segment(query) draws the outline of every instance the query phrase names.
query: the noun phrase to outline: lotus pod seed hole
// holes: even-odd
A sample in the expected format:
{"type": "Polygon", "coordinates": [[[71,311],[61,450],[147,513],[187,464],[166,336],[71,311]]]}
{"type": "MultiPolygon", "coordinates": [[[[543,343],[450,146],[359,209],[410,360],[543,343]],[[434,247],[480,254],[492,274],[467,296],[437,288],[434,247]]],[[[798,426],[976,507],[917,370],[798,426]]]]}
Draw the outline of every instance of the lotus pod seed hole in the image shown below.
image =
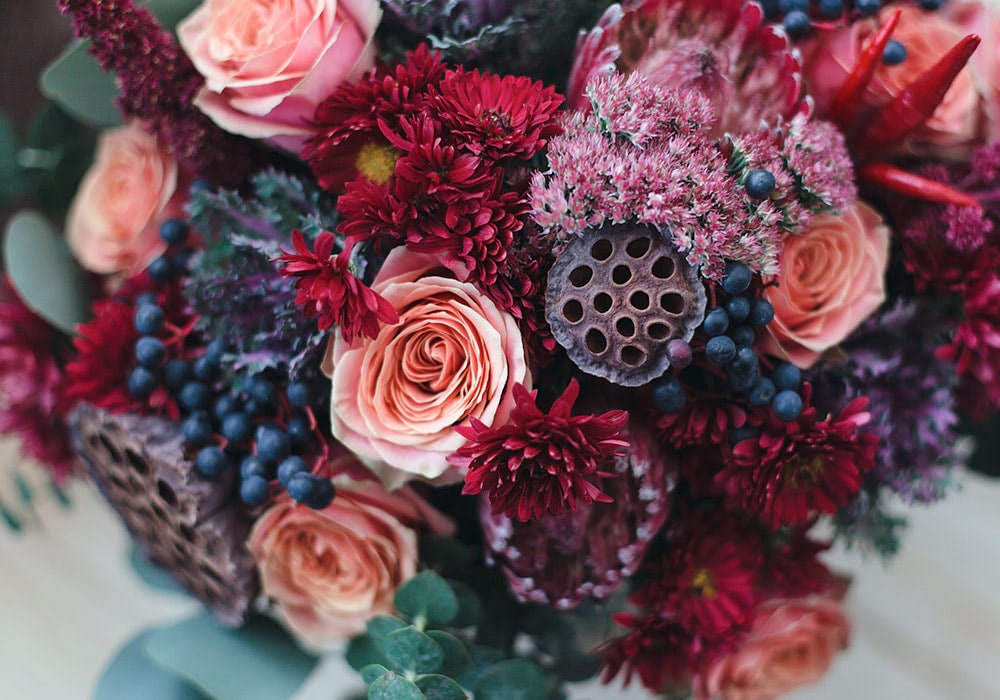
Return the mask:
{"type": "Polygon", "coordinates": [[[635,335],[636,327],[632,319],[623,316],[616,321],[616,328],[619,334],[625,337],[631,337],[635,335]]]}
{"type": "Polygon", "coordinates": [[[132,450],[126,448],[125,455],[129,463],[138,474],[145,475],[149,475],[150,469],[148,462],[138,454],[132,450]]]}
{"type": "Polygon", "coordinates": [[[580,301],[574,299],[566,302],[563,307],[563,315],[566,320],[571,323],[577,323],[582,319],[584,311],[580,301]]]}
{"type": "Polygon", "coordinates": [[[647,328],[647,335],[654,340],[664,340],[669,336],[671,328],[666,324],[657,322],[650,324],[647,328]]]}
{"type": "Polygon", "coordinates": [[[651,240],[647,237],[641,237],[632,240],[627,244],[626,249],[627,254],[632,258],[639,259],[645,256],[651,248],[651,240]]]}
{"type": "Polygon", "coordinates": [[[623,362],[628,365],[634,367],[641,365],[645,358],[645,354],[640,348],[630,345],[628,345],[622,348],[620,355],[623,362]]]}
{"type": "Polygon", "coordinates": [[[593,270],[588,266],[579,266],[570,272],[568,279],[574,287],[581,288],[587,285],[593,277],[593,270]]]}
{"type": "Polygon", "coordinates": [[[608,345],[607,337],[597,328],[592,328],[587,332],[585,341],[587,347],[592,354],[597,355],[604,353],[607,349],[608,345]]]}
{"type": "Polygon", "coordinates": [[[632,277],[632,273],[630,269],[627,265],[616,265],[612,271],[612,279],[615,284],[622,285],[630,281],[632,277]]]}
{"type": "Polygon", "coordinates": [[[168,506],[173,507],[177,505],[177,497],[175,492],[171,486],[160,478],[157,482],[157,490],[160,497],[168,506]]]}
{"type": "Polygon", "coordinates": [[[594,297],[593,304],[595,309],[600,313],[605,313],[609,311],[613,303],[612,297],[606,293],[599,293],[594,297]]]}
{"type": "Polygon", "coordinates": [[[603,238],[596,241],[591,248],[591,256],[594,260],[601,261],[606,260],[612,256],[614,249],[612,242],[607,239],[603,238]]]}
{"type": "Polygon", "coordinates": [[[647,293],[643,291],[635,291],[630,297],[630,303],[632,307],[640,311],[649,308],[650,304],[650,299],[647,293]]]}
{"type": "Polygon", "coordinates": [[[673,260],[665,256],[660,256],[654,263],[652,267],[652,273],[655,278],[666,280],[673,276],[676,269],[676,266],[673,260]]]}
{"type": "Polygon", "coordinates": [[[684,311],[685,305],[684,297],[679,294],[673,293],[666,293],[661,296],[660,301],[661,307],[667,312],[671,314],[680,314],[684,311]]]}

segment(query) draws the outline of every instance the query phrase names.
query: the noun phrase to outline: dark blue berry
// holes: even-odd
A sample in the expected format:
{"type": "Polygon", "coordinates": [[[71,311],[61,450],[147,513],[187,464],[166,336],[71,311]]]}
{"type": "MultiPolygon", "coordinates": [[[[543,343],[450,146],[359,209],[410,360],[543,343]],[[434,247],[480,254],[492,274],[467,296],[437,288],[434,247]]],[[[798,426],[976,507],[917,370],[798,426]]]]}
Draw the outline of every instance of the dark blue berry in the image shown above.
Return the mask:
{"type": "Polygon", "coordinates": [[[190,192],[213,192],[214,190],[212,183],[205,179],[195,179],[190,186],[190,192]]]}
{"type": "Polygon", "coordinates": [[[867,16],[873,16],[878,13],[881,6],[881,0],[856,0],[855,6],[860,15],[867,16]]]}
{"type": "Polygon", "coordinates": [[[787,422],[795,421],[801,414],[803,407],[802,397],[794,391],[788,390],[784,390],[779,392],[775,395],[771,405],[775,416],[780,420],[787,422]]]}
{"type": "Polygon", "coordinates": [[[754,382],[749,391],[747,397],[750,403],[755,406],[765,406],[771,403],[776,393],[775,386],[771,380],[763,377],[758,377],[754,382]]]}
{"type": "Polygon", "coordinates": [[[721,335],[725,333],[729,326],[729,316],[723,308],[714,308],[706,315],[702,325],[702,329],[706,335],[711,337],[721,335]]]}
{"type": "Polygon", "coordinates": [[[215,380],[218,376],[220,372],[219,366],[208,361],[206,357],[203,356],[195,359],[192,365],[193,373],[196,379],[209,383],[215,380]]]}
{"type": "Polygon", "coordinates": [[[730,294],[735,295],[741,294],[748,289],[752,281],[753,273],[747,265],[739,262],[731,262],[728,266],[724,277],[722,281],[722,286],[725,291],[730,294]]]}
{"type": "Polygon", "coordinates": [[[798,11],[807,12],[809,8],[809,0],[779,0],[779,7],[781,12],[786,13],[794,11],[798,11]]]}
{"type": "Polygon", "coordinates": [[[791,363],[781,363],[775,367],[771,375],[771,379],[778,391],[789,390],[798,390],[801,384],[802,378],[802,374],[800,369],[791,363]]]}
{"type": "Polygon", "coordinates": [[[900,64],[905,60],[907,53],[906,48],[900,41],[891,38],[887,43],[883,52],[882,61],[885,65],[894,66],[900,64]]]}
{"type": "Polygon", "coordinates": [[[157,293],[153,292],[144,292],[136,297],[135,303],[137,307],[140,307],[149,304],[155,305],[159,303],[159,298],[157,293]]]}
{"type": "Polygon", "coordinates": [[[730,429],[728,434],[730,445],[734,446],[738,443],[744,440],[757,438],[760,434],[760,430],[754,426],[748,425],[744,425],[740,427],[730,429]]]}
{"type": "Polygon", "coordinates": [[[744,346],[738,349],[735,356],[728,366],[728,369],[734,374],[743,375],[756,373],[758,366],[758,358],[756,353],[752,347],[744,346]]]}
{"type": "Polygon", "coordinates": [[[333,500],[335,496],[335,488],[331,480],[327,478],[313,477],[317,480],[313,490],[312,495],[308,501],[304,502],[308,507],[318,510],[326,508],[333,500]]]}
{"type": "Polygon", "coordinates": [[[658,381],[653,385],[652,396],[653,402],[657,409],[665,413],[676,413],[683,409],[686,402],[686,394],[680,382],[674,377],[669,377],[658,381]]]}
{"type": "Polygon", "coordinates": [[[274,426],[259,426],[255,436],[257,448],[257,454],[267,461],[279,462],[289,455],[291,448],[291,437],[284,431],[274,426]]]}
{"type": "Polygon", "coordinates": [[[164,382],[167,387],[173,391],[179,390],[192,376],[190,363],[184,360],[175,358],[167,361],[163,369],[164,382]]]}
{"type": "Polygon", "coordinates": [[[165,316],[163,310],[158,306],[154,304],[145,304],[138,307],[134,317],[134,322],[136,330],[142,335],[157,335],[163,330],[165,322],[165,316]]]}
{"type": "Polygon", "coordinates": [[[810,30],[812,26],[811,20],[805,12],[796,10],[786,14],[782,25],[787,33],[792,36],[801,36],[807,34],[810,30]]]}
{"type": "Polygon", "coordinates": [[[733,340],[727,336],[717,336],[712,338],[707,342],[705,350],[707,359],[712,362],[721,365],[725,365],[732,361],[736,355],[737,347],[733,340]]]}
{"type": "Polygon", "coordinates": [[[239,412],[228,414],[222,421],[221,434],[229,441],[237,443],[241,443],[249,441],[253,434],[253,427],[247,414],[239,412]]]}
{"type": "MultiPolygon", "coordinates": [[[[745,178],[744,185],[747,194],[754,199],[761,200],[767,199],[772,193],[776,185],[776,180],[774,175],[771,171],[757,168],[750,171],[745,178]]],[[[797,13],[793,13],[789,16],[793,16],[797,13]]],[[[808,23],[808,17],[806,19],[808,23]]]]}
{"type": "Polygon", "coordinates": [[[217,420],[222,421],[229,415],[240,411],[242,407],[242,401],[236,396],[229,394],[222,394],[215,401],[212,411],[217,420]]]}
{"type": "Polygon", "coordinates": [[[262,505],[267,501],[269,493],[268,481],[261,476],[257,475],[253,475],[244,478],[240,485],[240,498],[247,506],[257,506],[262,505]]]}
{"type": "Polygon", "coordinates": [[[135,348],[135,356],[138,363],[144,367],[151,369],[155,369],[162,365],[166,356],[166,348],[164,344],[160,339],[149,336],[143,336],[138,339],[135,348]]]}
{"type": "Polygon", "coordinates": [[[174,275],[175,271],[171,260],[166,255],[162,255],[152,261],[147,268],[149,275],[155,282],[162,283],[168,282],[174,275]]]}
{"type": "Polygon", "coordinates": [[[260,376],[250,377],[247,384],[246,391],[251,398],[262,404],[272,405],[278,400],[278,393],[277,389],[273,383],[265,378],[260,376]]]}
{"type": "Polygon", "coordinates": [[[297,407],[303,408],[309,405],[311,392],[308,385],[303,382],[292,382],[287,386],[286,393],[289,403],[297,407]]]}
{"type": "Polygon", "coordinates": [[[734,296],[726,302],[726,310],[731,321],[735,323],[740,323],[746,320],[750,313],[750,300],[743,296],[734,296]]]}
{"type": "Polygon", "coordinates": [[[219,447],[214,445],[202,448],[198,453],[195,460],[195,468],[201,475],[209,479],[214,479],[219,477],[230,465],[229,459],[225,452],[219,447]]]}
{"type": "Polygon", "coordinates": [[[257,455],[248,455],[241,460],[240,469],[240,476],[245,479],[255,475],[267,479],[272,470],[270,465],[264,460],[257,455]]]}
{"type": "Polygon", "coordinates": [[[923,9],[932,11],[940,9],[942,4],[943,0],[920,0],[919,4],[923,9]]]}
{"type": "Polygon", "coordinates": [[[196,446],[203,446],[208,444],[212,441],[213,435],[213,430],[211,422],[205,412],[199,411],[189,416],[184,422],[182,430],[185,441],[196,446]]]}
{"type": "Polygon", "coordinates": [[[245,412],[254,417],[261,417],[273,414],[273,406],[269,404],[263,403],[251,398],[246,401],[244,407],[245,412]]]}
{"type": "Polygon", "coordinates": [[[824,18],[831,19],[835,19],[841,16],[843,12],[843,4],[842,0],[820,0],[819,5],[819,12],[824,18]]]}
{"type": "Polygon", "coordinates": [[[208,408],[212,397],[212,393],[209,387],[204,383],[193,381],[188,381],[181,389],[178,398],[181,405],[189,411],[208,408]]]}
{"type": "Polygon", "coordinates": [[[334,495],[334,487],[330,480],[307,473],[298,473],[292,477],[287,487],[288,492],[292,499],[314,509],[323,509],[332,502],[334,495]]]}
{"type": "Polygon", "coordinates": [[[758,326],[766,326],[774,319],[774,310],[772,304],[762,297],[755,297],[751,302],[751,311],[748,320],[751,325],[758,326]]]}
{"type": "Polygon", "coordinates": [[[287,422],[286,428],[294,446],[301,447],[307,444],[310,440],[312,436],[312,430],[309,419],[303,415],[297,415],[290,418],[287,422]]]}
{"type": "Polygon", "coordinates": [[[163,241],[172,246],[181,244],[186,240],[188,233],[188,226],[184,221],[177,219],[168,219],[160,225],[160,235],[163,241]]]}
{"type": "Polygon", "coordinates": [[[288,485],[293,476],[299,473],[308,472],[309,468],[306,462],[301,457],[295,456],[290,456],[281,461],[277,469],[277,477],[280,483],[287,488],[288,485]]]}
{"type": "Polygon", "coordinates": [[[132,396],[141,399],[148,398],[155,390],[159,384],[157,376],[154,372],[147,368],[141,366],[133,369],[128,377],[127,386],[128,393],[132,396]]]}
{"type": "Polygon", "coordinates": [[[730,389],[736,393],[742,394],[750,390],[757,376],[755,372],[743,373],[734,373],[727,367],[727,383],[730,389]]]}
{"type": "Polygon", "coordinates": [[[189,269],[190,263],[196,251],[190,248],[184,248],[172,254],[171,261],[172,265],[177,272],[185,273],[189,269]]]}
{"type": "Polygon", "coordinates": [[[215,339],[206,346],[204,356],[210,364],[221,366],[225,354],[227,349],[227,343],[222,339],[215,339]]]}
{"type": "Polygon", "coordinates": [[[667,357],[671,366],[677,369],[683,369],[690,365],[693,359],[693,354],[690,344],[682,339],[677,338],[669,341],[667,345],[667,357]]]}
{"type": "Polygon", "coordinates": [[[779,0],[761,0],[761,4],[767,17],[772,19],[781,13],[779,0]]]}
{"type": "Polygon", "coordinates": [[[746,325],[730,330],[729,335],[737,347],[750,346],[754,345],[756,338],[756,334],[752,327],[746,325]]]}

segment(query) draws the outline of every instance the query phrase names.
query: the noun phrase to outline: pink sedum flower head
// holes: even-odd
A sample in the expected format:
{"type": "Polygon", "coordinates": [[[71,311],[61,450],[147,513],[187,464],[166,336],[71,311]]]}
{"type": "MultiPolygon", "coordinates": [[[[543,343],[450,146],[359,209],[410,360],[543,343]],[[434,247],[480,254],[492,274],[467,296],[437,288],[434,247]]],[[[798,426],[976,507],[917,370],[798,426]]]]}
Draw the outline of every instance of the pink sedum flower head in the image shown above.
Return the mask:
{"type": "Polygon", "coordinates": [[[642,0],[627,4],[627,12],[617,5],[610,7],[597,27],[578,41],[573,67],[567,90],[568,106],[574,110],[586,107],[585,88],[597,76],[614,72],[642,74],[655,84],[700,91],[708,98],[716,113],[712,128],[713,135],[757,128],[762,121],[773,126],[779,117],[791,115],[799,101],[801,86],[799,61],[784,34],[764,21],[763,12],[758,4],[734,0],[707,2],[703,0],[642,0]]]}

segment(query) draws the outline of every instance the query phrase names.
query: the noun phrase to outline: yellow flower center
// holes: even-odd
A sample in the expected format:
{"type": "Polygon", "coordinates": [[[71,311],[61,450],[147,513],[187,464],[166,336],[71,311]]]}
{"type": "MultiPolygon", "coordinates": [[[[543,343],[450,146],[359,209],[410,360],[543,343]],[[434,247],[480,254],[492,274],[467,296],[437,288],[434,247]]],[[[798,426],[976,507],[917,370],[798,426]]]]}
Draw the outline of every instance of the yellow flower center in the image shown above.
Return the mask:
{"type": "Polygon", "coordinates": [[[784,471],[783,475],[792,488],[799,488],[810,487],[818,483],[828,467],[827,463],[822,457],[817,455],[808,460],[798,460],[789,465],[784,471]]]}
{"type": "Polygon", "coordinates": [[[385,185],[393,175],[395,166],[400,156],[399,152],[390,145],[383,142],[366,142],[360,149],[355,161],[355,167],[365,178],[380,185],[385,185]]]}
{"type": "Polygon", "coordinates": [[[692,578],[691,587],[701,598],[712,599],[716,597],[717,593],[715,582],[709,570],[702,568],[697,571],[692,578]]]}

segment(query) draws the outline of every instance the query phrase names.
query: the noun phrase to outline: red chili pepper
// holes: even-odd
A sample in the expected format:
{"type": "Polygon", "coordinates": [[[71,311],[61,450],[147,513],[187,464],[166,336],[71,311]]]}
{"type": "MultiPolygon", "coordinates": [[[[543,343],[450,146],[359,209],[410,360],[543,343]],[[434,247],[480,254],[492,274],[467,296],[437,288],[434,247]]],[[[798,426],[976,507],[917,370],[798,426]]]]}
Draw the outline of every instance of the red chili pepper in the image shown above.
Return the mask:
{"type": "Polygon", "coordinates": [[[828,115],[841,130],[845,131],[855,117],[862,102],[862,95],[874,76],[875,71],[881,60],[886,46],[900,18],[902,10],[897,8],[889,16],[884,24],[874,36],[872,42],[861,54],[851,73],[847,77],[835,95],[828,110],[828,115]]]}
{"type": "Polygon", "coordinates": [[[859,133],[854,136],[851,143],[853,153],[862,158],[887,150],[900,142],[908,135],[927,121],[941,102],[952,83],[966,64],[982,40],[977,35],[968,35],[952,48],[947,54],[910,84],[877,112],[859,133]]]}
{"type": "Polygon", "coordinates": [[[859,178],[874,185],[879,185],[896,193],[909,197],[937,203],[982,209],[981,204],[974,198],[946,184],[928,179],[882,162],[872,162],[859,167],[857,173],[859,178]]]}

